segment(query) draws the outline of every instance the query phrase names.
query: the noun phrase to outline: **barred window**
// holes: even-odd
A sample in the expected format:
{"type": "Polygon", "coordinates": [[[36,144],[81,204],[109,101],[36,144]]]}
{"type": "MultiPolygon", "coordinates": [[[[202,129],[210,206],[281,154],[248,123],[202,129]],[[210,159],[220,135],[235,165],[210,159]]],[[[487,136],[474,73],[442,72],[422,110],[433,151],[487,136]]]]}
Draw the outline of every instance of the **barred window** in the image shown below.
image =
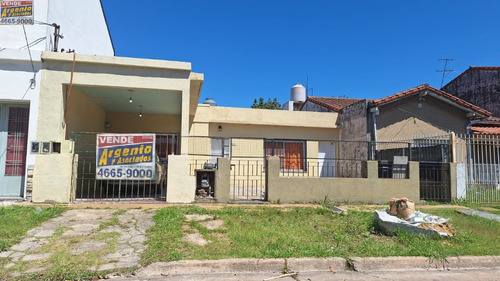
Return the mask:
{"type": "Polygon", "coordinates": [[[283,170],[304,170],[305,156],[305,141],[287,140],[265,140],[265,156],[278,156],[280,159],[280,168],[283,170]]]}

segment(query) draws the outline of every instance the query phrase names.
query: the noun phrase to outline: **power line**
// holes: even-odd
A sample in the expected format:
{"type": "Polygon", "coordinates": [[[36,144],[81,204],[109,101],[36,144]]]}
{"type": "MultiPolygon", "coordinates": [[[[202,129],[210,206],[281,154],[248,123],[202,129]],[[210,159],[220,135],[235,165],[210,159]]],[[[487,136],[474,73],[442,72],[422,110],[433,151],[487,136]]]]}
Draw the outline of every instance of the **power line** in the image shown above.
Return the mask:
{"type": "Polygon", "coordinates": [[[438,59],[438,61],[445,61],[444,68],[443,70],[436,70],[436,72],[443,72],[441,84],[440,88],[444,87],[443,86],[444,79],[447,73],[448,74],[453,71],[455,70],[447,70],[447,65],[448,61],[454,61],[457,59],[450,58],[447,58],[443,59],[438,59]]]}
{"type": "Polygon", "coordinates": [[[35,81],[36,76],[36,72],[35,71],[33,62],[32,57],[28,40],[26,32],[25,27],[26,26],[22,25],[26,42],[27,47],[29,55],[32,68],[34,76],[33,77],[30,81],[30,88],[33,89],[35,88],[36,84],[36,79],[35,81]]]}

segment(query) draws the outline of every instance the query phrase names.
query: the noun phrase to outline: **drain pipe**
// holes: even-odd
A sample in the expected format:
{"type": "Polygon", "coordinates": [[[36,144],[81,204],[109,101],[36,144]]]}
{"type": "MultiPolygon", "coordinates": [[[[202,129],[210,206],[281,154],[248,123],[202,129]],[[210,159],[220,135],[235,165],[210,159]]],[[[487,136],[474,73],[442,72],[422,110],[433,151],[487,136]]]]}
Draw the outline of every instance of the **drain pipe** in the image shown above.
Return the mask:
{"type": "Polygon", "coordinates": [[[370,108],[370,112],[372,116],[371,118],[372,122],[371,127],[372,132],[370,135],[371,141],[375,144],[373,148],[372,146],[371,160],[376,160],[375,157],[375,153],[377,150],[377,127],[376,116],[379,115],[379,111],[378,107],[373,107],[375,108],[370,108]]]}

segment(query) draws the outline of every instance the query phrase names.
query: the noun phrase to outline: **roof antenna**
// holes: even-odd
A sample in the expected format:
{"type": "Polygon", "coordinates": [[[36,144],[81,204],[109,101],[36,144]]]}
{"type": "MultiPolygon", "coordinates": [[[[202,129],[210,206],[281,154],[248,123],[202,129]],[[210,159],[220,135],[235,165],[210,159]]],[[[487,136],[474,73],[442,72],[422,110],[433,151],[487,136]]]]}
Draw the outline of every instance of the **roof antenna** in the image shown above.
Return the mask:
{"type": "Polygon", "coordinates": [[[313,96],[313,88],[309,88],[308,85],[308,76],[306,76],[306,100],[309,96],[309,91],[311,91],[311,96],[313,96]]]}
{"type": "Polygon", "coordinates": [[[447,70],[447,65],[448,61],[456,61],[456,59],[450,58],[445,58],[443,59],[438,59],[438,61],[445,61],[444,68],[443,70],[436,70],[436,72],[443,72],[441,84],[440,89],[444,86],[443,85],[444,79],[447,73],[454,72],[454,70],[447,70]]]}

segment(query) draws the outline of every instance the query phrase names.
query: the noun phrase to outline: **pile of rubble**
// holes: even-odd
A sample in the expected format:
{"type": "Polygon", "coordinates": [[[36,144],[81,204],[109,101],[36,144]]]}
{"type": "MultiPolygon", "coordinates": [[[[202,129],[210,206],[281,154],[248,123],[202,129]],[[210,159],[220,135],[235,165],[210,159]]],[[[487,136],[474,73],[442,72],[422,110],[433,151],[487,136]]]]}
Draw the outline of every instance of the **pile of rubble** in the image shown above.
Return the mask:
{"type": "Polygon", "coordinates": [[[454,236],[456,232],[452,225],[449,223],[449,219],[445,219],[440,217],[428,214],[415,210],[415,206],[414,202],[406,198],[397,199],[393,197],[390,201],[390,205],[388,209],[375,212],[375,218],[381,230],[391,233],[395,232],[399,229],[406,229],[416,233],[419,233],[432,236],[438,235],[443,236],[454,236]]]}

